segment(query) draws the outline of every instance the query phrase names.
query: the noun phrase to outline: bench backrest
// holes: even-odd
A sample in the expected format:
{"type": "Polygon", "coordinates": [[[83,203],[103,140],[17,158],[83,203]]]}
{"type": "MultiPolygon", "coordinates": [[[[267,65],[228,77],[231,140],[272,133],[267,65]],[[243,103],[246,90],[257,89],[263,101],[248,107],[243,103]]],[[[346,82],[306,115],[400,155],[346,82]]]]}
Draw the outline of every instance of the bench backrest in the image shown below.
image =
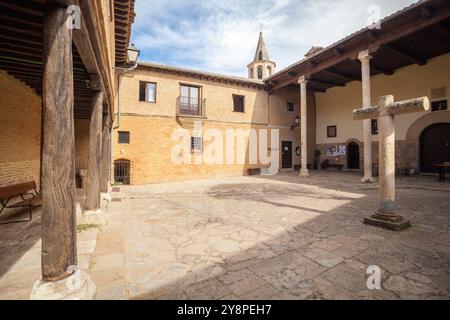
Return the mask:
{"type": "Polygon", "coordinates": [[[3,200],[7,200],[12,197],[18,196],[31,190],[35,190],[36,188],[36,184],[33,180],[29,182],[4,187],[0,187],[0,199],[3,200]]]}

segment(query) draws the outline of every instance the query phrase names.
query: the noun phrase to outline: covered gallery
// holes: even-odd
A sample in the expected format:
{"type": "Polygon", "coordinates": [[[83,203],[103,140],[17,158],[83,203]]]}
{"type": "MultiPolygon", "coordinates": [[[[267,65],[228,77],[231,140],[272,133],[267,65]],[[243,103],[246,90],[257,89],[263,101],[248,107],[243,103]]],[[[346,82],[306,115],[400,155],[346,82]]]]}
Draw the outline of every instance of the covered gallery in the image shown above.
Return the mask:
{"type": "Polygon", "coordinates": [[[114,66],[121,66],[127,63],[126,50],[129,42],[131,25],[134,19],[134,0],[97,1],[81,0],[34,0],[30,1],[2,0],[0,4],[0,87],[0,194],[3,207],[11,196],[17,195],[34,181],[43,204],[42,223],[42,277],[44,281],[56,281],[70,276],[67,267],[77,265],[76,242],[76,176],[80,168],[87,171],[85,208],[91,210],[100,209],[101,192],[108,192],[110,163],[110,129],[113,122],[116,91],[114,66]]]}

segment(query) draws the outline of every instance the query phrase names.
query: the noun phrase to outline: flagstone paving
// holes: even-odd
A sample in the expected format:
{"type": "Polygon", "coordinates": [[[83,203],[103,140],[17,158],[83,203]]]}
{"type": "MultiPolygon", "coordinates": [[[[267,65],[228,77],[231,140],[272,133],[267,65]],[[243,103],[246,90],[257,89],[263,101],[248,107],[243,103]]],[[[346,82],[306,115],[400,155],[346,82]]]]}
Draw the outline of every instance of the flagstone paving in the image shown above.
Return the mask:
{"type": "Polygon", "coordinates": [[[435,177],[404,177],[398,180],[398,211],[410,219],[413,227],[399,233],[363,225],[362,220],[377,209],[378,192],[376,184],[368,185],[359,183],[359,175],[345,173],[315,172],[308,179],[300,179],[293,173],[270,177],[242,177],[124,187],[114,194],[107,213],[108,226],[102,228],[97,241],[91,273],[98,290],[97,299],[436,299],[450,299],[450,184],[437,183],[435,177]],[[368,290],[366,268],[375,264],[381,268],[381,290],[368,290]]]}

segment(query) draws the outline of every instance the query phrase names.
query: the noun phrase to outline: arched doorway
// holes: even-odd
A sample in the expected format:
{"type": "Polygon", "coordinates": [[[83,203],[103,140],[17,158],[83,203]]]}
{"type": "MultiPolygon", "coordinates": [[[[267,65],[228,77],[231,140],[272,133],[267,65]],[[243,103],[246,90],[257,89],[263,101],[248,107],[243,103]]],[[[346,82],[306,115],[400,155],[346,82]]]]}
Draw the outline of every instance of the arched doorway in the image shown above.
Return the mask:
{"type": "Polygon", "coordinates": [[[435,165],[445,162],[450,162],[450,123],[437,123],[426,128],[422,133],[420,139],[420,149],[421,171],[427,173],[437,173],[438,169],[435,165]]]}
{"type": "Polygon", "coordinates": [[[131,180],[130,177],[131,165],[130,160],[124,159],[119,159],[114,161],[114,179],[115,183],[126,185],[129,185],[131,180]]]}
{"type": "Polygon", "coordinates": [[[347,150],[347,168],[350,169],[360,169],[360,149],[358,144],[354,142],[350,142],[348,145],[347,150]]]}

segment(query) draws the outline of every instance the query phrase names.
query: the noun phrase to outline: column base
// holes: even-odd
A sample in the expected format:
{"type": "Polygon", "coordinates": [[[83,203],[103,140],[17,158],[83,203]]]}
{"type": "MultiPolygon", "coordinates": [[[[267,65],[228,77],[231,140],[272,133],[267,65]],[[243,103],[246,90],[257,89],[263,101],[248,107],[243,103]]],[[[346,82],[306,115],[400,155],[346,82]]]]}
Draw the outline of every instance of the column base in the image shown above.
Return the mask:
{"type": "Polygon", "coordinates": [[[376,180],[372,177],[363,177],[361,180],[362,183],[374,183],[375,181],[376,180]]]}
{"type": "Polygon", "coordinates": [[[307,169],[301,169],[300,172],[299,176],[302,177],[308,177],[309,175],[309,170],[307,169]]]}
{"type": "Polygon", "coordinates": [[[81,222],[83,224],[93,224],[97,225],[104,226],[106,225],[106,221],[102,209],[97,209],[99,210],[87,210],[83,212],[81,222]]]}
{"type": "Polygon", "coordinates": [[[72,275],[65,279],[53,282],[46,282],[42,280],[38,280],[34,285],[30,296],[30,300],[94,300],[96,293],[96,287],[88,274],[77,266],[68,267],[73,271],[72,275]]]}
{"type": "Polygon", "coordinates": [[[109,203],[111,200],[111,196],[109,192],[107,193],[103,193],[102,191],[101,195],[101,199],[104,200],[108,201],[109,203]]]}
{"type": "Polygon", "coordinates": [[[379,227],[393,231],[401,231],[411,226],[410,221],[408,220],[404,220],[402,216],[394,213],[388,213],[382,210],[378,210],[375,214],[368,218],[364,218],[364,224],[379,227]]]}

